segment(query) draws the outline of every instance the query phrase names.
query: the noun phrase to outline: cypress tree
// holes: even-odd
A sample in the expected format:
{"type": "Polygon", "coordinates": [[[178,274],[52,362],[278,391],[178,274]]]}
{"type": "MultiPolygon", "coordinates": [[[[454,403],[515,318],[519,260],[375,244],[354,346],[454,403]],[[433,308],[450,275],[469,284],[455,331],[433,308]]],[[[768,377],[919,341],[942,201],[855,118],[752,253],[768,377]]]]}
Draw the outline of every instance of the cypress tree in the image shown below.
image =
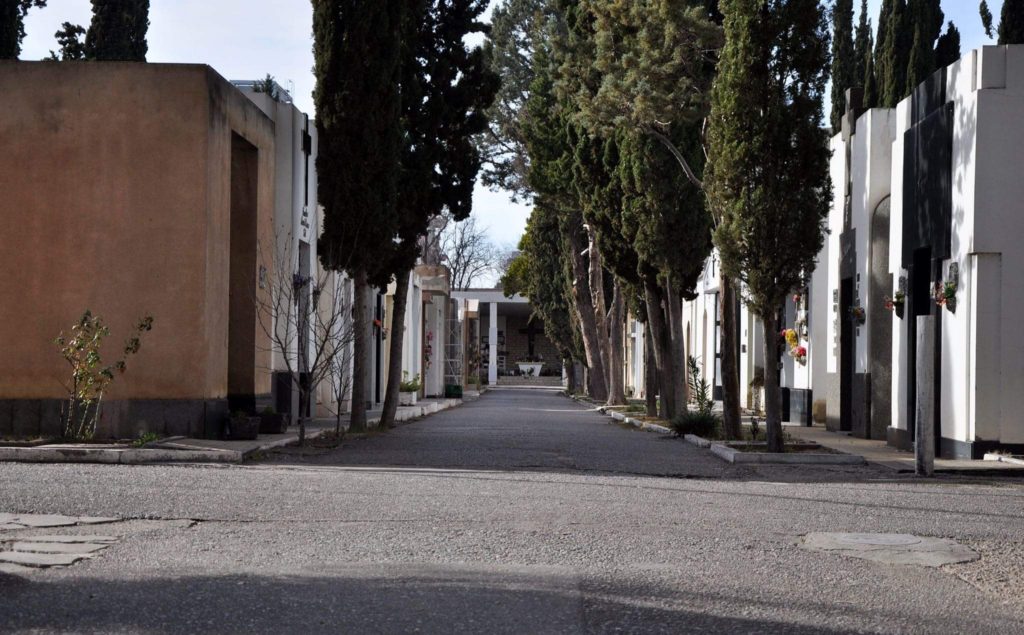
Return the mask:
{"type": "Polygon", "coordinates": [[[939,39],[935,51],[935,58],[936,68],[943,68],[958,61],[961,57],[961,35],[954,23],[950,21],[946,31],[939,39]]]}
{"type": "Polygon", "coordinates": [[[839,132],[843,115],[846,109],[846,90],[855,86],[863,75],[858,76],[856,70],[857,63],[853,31],[853,0],[836,0],[832,11],[833,27],[832,50],[832,83],[831,100],[832,106],[831,123],[834,134],[839,132]]]}
{"type": "Polygon", "coordinates": [[[368,342],[371,320],[368,309],[368,285],[386,286],[391,276],[379,251],[392,243],[397,232],[396,213],[398,178],[401,167],[401,117],[399,87],[399,58],[403,5],[398,2],[365,2],[361,0],[313,0],[314,70],[317,81],[314,97],[317,112],[319,199],[324,209],[323,228],[318,249],[321,262],[326,269],[349,272],[355,282],[354,322],[356,335],[354,339],[351,429],[358,431],[366,428],[368,342]]]}
{"type": "Polygon", "coordinates": [[[17,59],[21,51],[21,45],[25,36],[24,19],[30,9],[34,7],[40,8],[46,6],[47,0],[0,0],[0,59],[17,59]]]}
{"type": "Polygon", "coordinates": [[[894,0],[883,0],[879,16],[877,34],[873,56],[874,74],[877,85],[876,98],[876,105],[883,107],[889,107],[884,94],[884,87],[889,84],[890,69],[889,58],[890,38],[891,34],[889,24],[892,18],[894,0]]]}
{"type": "Polygon", "coordinates": [[[912,0],[907,8],[907,24],[913,26],[913,38],[908,60],[905,84],[901,98],[912,93],[914,89],[937,69],[935,50],[936,42],[940,37],[944,16],[939,4],[939,0],[912,0]]]}
{"type": "Polygon", "coordinates": [[[864,89],[863,104],[865,108],[874,108],[877,104],[877,88],[873,58],[873,50],[874,44],[872,27],[868,12],[867,0],[862,0],[859,24],[856,30],[855,47],[855,78],[864,89]]]}
{"type": "Polygon", "coordinates": [[[86,50],[82,39],[86,32],[82,26],[67,22],[64,22],[61,29],[55,33],[60,53],[51,50],[51,55],[50,59],[55,61],[59,60],[70,61],[86,59],[86,50]]]}
{"type": "Polygon", "coordinates": [[[863,104],[865,108],[876,108],[879,104],[879,90],[873,53],[868,49],[863,81],[864,93],[863,104]]]}
{"type": "Polygon", "coordinates": [[[823,243],[824,224],[831,202],[828,135],[822,125],[823,96],[827,82],[829,39],[826,12],[818,0],[722,0],[726,43],[721,55],[713,91],[708,136],[708,164],[705,174],[710,203],[722,219],[714,237],[729,275],[745,283],[747,304],[764,323],[766,416],[769,451],[782,452],[781,397],[778,372],[773,372],[779,359],[779,314],[790,292],[802,287],[815,266],[815,259],[823,243]]]}
{"type": "Polygon", "coordinates": [[[994,36],[993,21],[993,17],[986,0],[981,0],[979,7],[979,12],[984,31],[987,37],[991,38],[994,36]]]}
{"type": "Polygon", "coordinates": [[[892,8],[886,24],[886,35],[880,57],[876,58],[876,68],[884,69],[879,74],[880,105],[889,108],[895,107],[906,94],[908,68],[916,30],[913,24],[910,10],[905,0],[892,0],[892,8]]]}
{"type": "Polygon", "coordinates": [[[402,164],[397,203],[398,242],[389,243],[392,252],[390,266],[396,280],[390,340],[390,365],[383,412],[380,425],[385,428],[392,426],[398,405],[407,292],[411,270],[420,254],[419,240],[427,231],[432,220],[447,210],[456,222],[466,219],[471,212],[473,188],[483,160],[472,139],[487,129],[486,111],[491,106],[500,82],[488,67],[481,48],[466,49],[465,38],[482,30],[480,17],[487,7],[487,0],[403,0],[407,3],[400,64],[402,120],[402,164]]]}
{"type": "Polygon", "coordinates": [[[866,75],[873,46],[873,38],[871,22],[868,13],[867,0],[862,0],[859,22],[855,32],[854,59],[855,59],[854,74],[856,81],[863,82],[866,75]]]}
{"type": "Polygon", "coordinates": [[[1024,0],[1004,0],[1001,13],[1000,23],[998,31],[999,36],[998,44],[1003,45],[1020,44],[1024,43],[1024,0]]]}
{"type": "Polygon", "coordinates": [[[148,51],[147,34],[149,26],[149,0],[92,0],[93,16],[85,41],[86,56],[90,59],[104,61],[135,61],[144,62],[148,51]]]}

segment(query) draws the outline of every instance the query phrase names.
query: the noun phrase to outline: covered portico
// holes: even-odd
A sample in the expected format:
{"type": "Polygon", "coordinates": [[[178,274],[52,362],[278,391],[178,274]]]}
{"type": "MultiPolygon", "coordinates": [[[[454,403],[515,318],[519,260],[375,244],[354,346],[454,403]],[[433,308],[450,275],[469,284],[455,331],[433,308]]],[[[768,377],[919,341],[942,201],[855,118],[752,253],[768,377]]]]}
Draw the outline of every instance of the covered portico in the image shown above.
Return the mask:
{"type": "Polygon", "coordinates": [[[467,358],[465,383],[475,383],[475,372],[490,385],[497,385],[499,376],[521,374],[520,365],[530,363],[539,369],[538,374],[561,375],[562,362],[558,350],[544,335],[543,322],[533,317],[533,310],[527,298],[518,294],[507,298],[501,289],[471,289],[452,292],[452,298],[458,302],[463,323],[467,358]],[[473,357],[477,357],[480,364],[474,364],[473,357]]]}

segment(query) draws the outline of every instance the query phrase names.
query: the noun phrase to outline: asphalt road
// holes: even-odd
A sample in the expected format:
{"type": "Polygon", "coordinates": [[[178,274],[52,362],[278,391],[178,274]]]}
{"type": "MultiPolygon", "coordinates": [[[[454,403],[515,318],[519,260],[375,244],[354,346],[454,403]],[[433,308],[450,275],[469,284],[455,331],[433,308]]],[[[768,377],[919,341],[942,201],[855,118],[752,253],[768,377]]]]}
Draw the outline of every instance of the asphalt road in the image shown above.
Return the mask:
{"type": "Polygon", "coordinates": [[[338,450],[276,454],[257,464],[233,467],[0,464],[0,511],[122,517],[131,520],[105,528],[125,538],[92,560],[71,567],[0,576],[0,632],[311,633],[607,633],[1023,633],[1024,487],[1017,482],[939,480],[926,483],[875,468],[735,468],[684,442],[622,427],[564,398],[542,391],[497,390],[472,403],[381,435],[348,441],[338,450]],[[886,565],[800,549],[799,536],[814,531],[914,533],[960,540],[983,554],[978,562],[935,569],[886,565]]]}

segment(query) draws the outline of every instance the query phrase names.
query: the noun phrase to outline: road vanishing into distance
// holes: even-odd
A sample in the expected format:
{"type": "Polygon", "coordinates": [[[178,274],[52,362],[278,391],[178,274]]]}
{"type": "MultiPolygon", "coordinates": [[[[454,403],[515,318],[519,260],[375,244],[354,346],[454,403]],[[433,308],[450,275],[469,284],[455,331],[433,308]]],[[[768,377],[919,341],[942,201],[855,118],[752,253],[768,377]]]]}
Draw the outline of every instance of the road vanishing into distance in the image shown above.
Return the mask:
{"type": "Polygon", "coordinates": [[[924,481],[880,467],[736,467],[678,439],[625,427],[550,390],[497,389],[459,407],[384,433],[347,438],[339,448],[287,449],[240,466],[0,464],[0,513],[115,517],[118,522],[88,528],[89,533],[117,535],[117,542],[74,566],[0,574],[0,632],[299,633],[1024,633],[1024,481],[948,478],[924,481]],[[801,537],[811,532],[895,533],[955,539],[982,556],[974,562],[936,567],[885,564],[802,548],[801,537]]]}

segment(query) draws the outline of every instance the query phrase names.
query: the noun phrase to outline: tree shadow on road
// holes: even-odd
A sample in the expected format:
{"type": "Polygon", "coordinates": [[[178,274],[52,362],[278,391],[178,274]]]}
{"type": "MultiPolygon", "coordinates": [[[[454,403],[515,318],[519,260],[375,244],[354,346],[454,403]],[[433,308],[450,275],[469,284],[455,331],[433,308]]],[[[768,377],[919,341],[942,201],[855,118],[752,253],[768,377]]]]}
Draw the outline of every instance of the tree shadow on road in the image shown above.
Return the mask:
{"type": "Polygon", "coordinates": [[[790,607],[784,602],[767,602],[709,594],[685,594],[671,587],[582,581],[568,569],[548,567],[503,567],[419,565],[353,565],[275,575],[251,574],[205,575],[164,573],[161,577],[109,580],[55,571],[19,576],[0,576],[0,628],[6,632],[38,631],[189,633],[267,632],[345,633],[599,633],[624,632],[669,633],[704,632],[729,633],[845,634],[861,631],[831,626],[827,623],[869,623],[879,615],[837,613],[836,607],[790,607]]]}

